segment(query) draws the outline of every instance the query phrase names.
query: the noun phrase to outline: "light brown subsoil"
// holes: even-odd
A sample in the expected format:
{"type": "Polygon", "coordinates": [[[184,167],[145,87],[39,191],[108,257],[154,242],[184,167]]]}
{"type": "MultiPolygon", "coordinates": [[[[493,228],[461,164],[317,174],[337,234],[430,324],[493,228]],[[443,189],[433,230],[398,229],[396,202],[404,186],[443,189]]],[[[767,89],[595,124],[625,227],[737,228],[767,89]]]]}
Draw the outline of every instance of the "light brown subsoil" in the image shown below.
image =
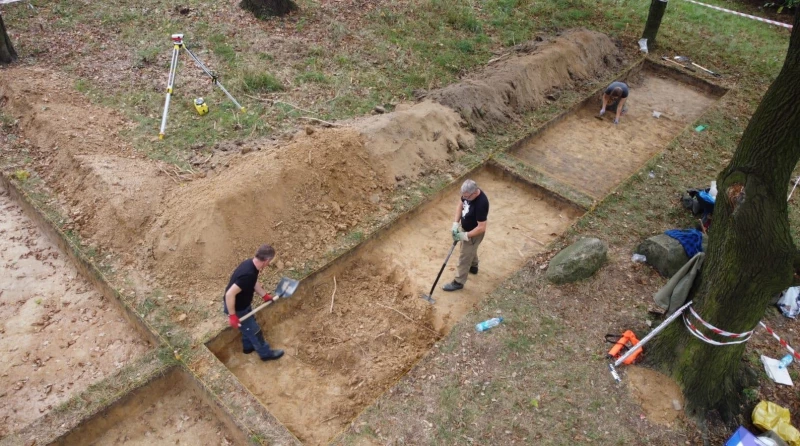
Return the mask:
{"type": "Polygon", "coordinates": [[[0,437],[21,429],[67,399],[120,368],[150,347],[124,320],[119,311],[81,277],[65,256],[51,243],[11,200],[5,191],[0,190],[0,321],[0,350],[3,359],[0,368],[0,437]]]}
{"type": "MultiPolygon", "coordinates": [[[[312,444],[321,444],[329,440],[363,408],[370,404],[412,366],[430,347],[439,334],[443,334],[490,291],[522,265],[528,257],[543,250],[543,246],[565,230],[579,215],[578,211],[555,203],[525,185],[504,179],[496,171],[482,170],[474,177],[491,202],[487,235],[480,249],[480,272],[468,281],[465,289],[455,293],[435,292],[436,305],[430,306],[419,296],[428,291],[452,242],[450,227],[459,197],[457,190],[450,189],[409,220],[399,224],[343,268],[342,276],[336,276],[337,288],[332,315],[330,311],[333,277],[316,280],[313,292],[294,296],[291,310],[278,310],[280,315],[263,314],[261,320],[266,338],[276,348],[285,348],[290,356],[275,363],[264,364],[254,355],[244,356],[238,338],[216,354],[268,408],[302,440],[312,444]]],[[[438,287],[452,279],[458,255],[456,251],[438,287]]]]}
{"type": "Polygon", "coordinates": [[[256,354],[243,355],[238,338],[216,354],[278,419],[306,444],[324,444],[364,408],[395,382],[428,350],[439,335],[432,328],[432,307],[417,297],[406,284],[405,272],[397,270],[392,271],[367,257],[350,262],[341,274],[324,278],[312,289],[293,296],[294,308],[278,321],[262,324],[267,341],[275,348],[286,349],[287,355],[278,361],[263,363],[256,354]],[[336,291],[334,295],[334,276],[336,280],[336,291]],[[334,310],[331,314],[331,296],[334,310]]]}
{"type": "Polygon", "coordinates": [[[53,444],[58,445],[80,445],[89,446],[112,445],[144,446],[157,445],[220,445],[225,446],[246,444],[247,440],[244,435],[233,427],[232,423],[225,423],[215,416],[215,410],[205,401],[201,392],[194,384],[187,382],[188,378],[183,372],[173,371],[142,388],[125,397],[122,402],[102,414],[91,419],[53,444]]]}
{"type": "Polygon", "coordinates": [[[602,120],[596,118],[602,104],[599,97],[546,131],[525,146],[516,151],[515,156],[543,172],[599,200],[628,177],[641,168],[644,163],[657,153],[689,123],[698,118],[717,98],[686,84],[644,70],[641,76],[629,81],[630,94],[626,104],[629,110],[621,117],[618,125],[613,124],[613,113],[608,112],[602,120]],[[653,111],[662,112],[661,118],[653,118],[653,111]]]}
{"type": "Polygon", "coordinates": [[[648,420],[661,425],[671,426],[683,412],[684,401],[682,392],[677,384],[670,378],[656,371],[642,367],[633,366],[624,368],[624,375],[631,394],[641,406],[648,420]]]}
{"type": "Polygon", "coordinates": [[[538,42],[531,42],[516,47],[513,52],[501,56],[465,81],[431,92],[425,96],[459,112],[477,132],[483,132],[517,119],[521,114],[545,103],[549,94],[557,94],[556,90],[569,88],[580,82],[594,80],[617,69],[621,64],[621,54],[609,37],[598,32],[579,29],[567,31],[555,38],[538,42]]]}

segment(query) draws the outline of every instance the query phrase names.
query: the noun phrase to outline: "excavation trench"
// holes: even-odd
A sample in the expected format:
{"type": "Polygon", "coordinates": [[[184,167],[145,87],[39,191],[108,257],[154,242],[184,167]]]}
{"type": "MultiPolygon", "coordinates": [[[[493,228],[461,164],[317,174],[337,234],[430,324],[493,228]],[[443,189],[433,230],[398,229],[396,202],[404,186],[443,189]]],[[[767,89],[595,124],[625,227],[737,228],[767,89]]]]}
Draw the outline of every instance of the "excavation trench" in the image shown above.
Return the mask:
{"type": "Polygon", "coordinates": [[[458,254],[457,250],[447,267],[434,296],[436,304],[432,306],[420,298],[421,293],[427,293],[452,243],[450,227],[460,196],[460,181],[455,182],[430,201],[402,217],[367,241],[302,282],[295,296],[260,313],[258,317],[266,338],[276,348],[286,349],[287,356],[279,361],[264,363],[254,354],[243,355],[238,333],[228,329],[208,346],[259,400],[302,441],[309,444],[325,444],[360,412],[401,377],[480,300],[574,222],[584,211],[490,162],[465,176],[475,180],[491,202],[487,234],[480,248],[479,274],[470,277],[464,290],[453,293],[442,292],[441,285],[453,279],[458,254]]]}
{"type": "Polygon", "coordinates": [[[84,391],[93,383],[101,381],[152,348],[154,338],[132,321],[119,304],[99,289],[73,261],[71,257],[54,242],[58,237],[42,218],[26,204],[17,199],[16,192],[0,180],[0,321],[0,351],[3,359],[0,365],[0,438],[21,430],[71,397],[84,391]]]}
{"type": "Polygon", "coordinates": [[[554,120],[544,129],[518,142],[510,151],[515,157],[539,171],[595,199],[601,199],[638,170],[650,159],[659,152],[690,123],[697,119],[727,91],[704,81],[646,61],[622,77],[630,85],[630,94],[627,101],[628,112],[622,116],[618,125],[613,124],[613,112],[606,113],[602,120],[596,118],[601,107],[600,92],[588,98],[575,109],[554,120]],[[659,118],[654,117],[654,112],[660,112],[659,118]]]}
{"type": "Polygon", "coordinates": [[[166,373],[127,394],[102,413],[90,419],[51,444],[58,446],[79,445],[85,446],[118,444],[147,446],[157,444],[176,444],[199,445],[203,444],[234,445],[247,444],[247,438],[235,425],[227,414],[213,402],[188,373],[179,367],[174,367],[166,373]]]}

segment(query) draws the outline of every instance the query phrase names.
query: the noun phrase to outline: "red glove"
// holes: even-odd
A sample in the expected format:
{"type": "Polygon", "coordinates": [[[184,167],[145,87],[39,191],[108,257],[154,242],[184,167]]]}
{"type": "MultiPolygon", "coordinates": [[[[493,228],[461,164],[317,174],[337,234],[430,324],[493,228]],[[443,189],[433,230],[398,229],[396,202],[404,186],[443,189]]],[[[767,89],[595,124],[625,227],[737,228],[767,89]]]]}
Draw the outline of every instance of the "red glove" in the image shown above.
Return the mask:
{"type": "Polygon", "coordinates": [[[268,293],[266,293],[263,297],[264,302],[268,302],[272,300],[274,298],[268,293]]]}
{"type": "Polygon", "coordinates": [[[234,314],[230,314],[232,315],[229,315],[229,323],[233,328],[238,329],[239,329],[240,322],[238,316],[234,314]]]}

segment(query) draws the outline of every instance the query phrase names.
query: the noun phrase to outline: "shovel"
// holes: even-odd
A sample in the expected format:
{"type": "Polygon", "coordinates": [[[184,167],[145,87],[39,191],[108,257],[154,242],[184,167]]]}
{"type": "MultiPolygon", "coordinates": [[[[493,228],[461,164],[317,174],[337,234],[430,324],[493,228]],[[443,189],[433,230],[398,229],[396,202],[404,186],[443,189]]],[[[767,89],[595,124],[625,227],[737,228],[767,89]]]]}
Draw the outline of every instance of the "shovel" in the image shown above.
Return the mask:
{"type": "Polygon", "coordinates": [[[452,246],[437,276],[429,293],[427,294],[423,294],[421,297],[431,304],[435,304],[435,300],[431,297],[440,278],[455,248],[459,241],[454,241],[452,246]]]}
{"type": "Polygon", "coordinates": [[[691,61],[688,57],[682,56],[675,56],[675,60],[677,60],[680,62],[686,62],[716,77],[722,77],[721,74],[712,71],[691,61]]]}
{"type": "Polygon", "coordinates": [[[670,59],[666,56],[662,56],[662,60],[666,61],[679,66],[693,72],[697,72],[696,71],[693,67],[684,65],[681,63],[676,62],[670,59]]]}
{"type": "Polygon", "coordinates": [[[251,317],[256,313],[281,298],[288,298],[292,296],[296,290],[300,281],[284,277],[280,279],[280,280],[273,294],[273,298],[269,301],[265,302],[239,319],[241,322],[251,317]]]}

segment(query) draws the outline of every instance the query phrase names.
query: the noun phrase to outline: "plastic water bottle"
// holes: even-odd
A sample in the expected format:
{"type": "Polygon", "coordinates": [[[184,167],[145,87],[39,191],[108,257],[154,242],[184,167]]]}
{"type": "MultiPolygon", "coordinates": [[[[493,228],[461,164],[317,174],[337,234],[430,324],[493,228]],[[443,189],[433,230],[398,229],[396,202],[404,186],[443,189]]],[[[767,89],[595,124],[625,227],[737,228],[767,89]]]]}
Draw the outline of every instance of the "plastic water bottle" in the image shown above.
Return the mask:
{"type": "Polygon", "coordinates": [[[789,354],[787,354],[780,360],[779,367],[781,369],[786,368],[793,360],[793,355],[789,354]]]}
{"type": "Polygon", "coordinates": [[[710,196],[715,199],[718,193],[716,182],[717,181],[711,181],[711,183],[709,193],[710,196]]]}
{"type": "Polygon", "coordinates": [[[639,254],[633,254],[632,259],[631,257],[632,262],[637,263],[645,263],[647,260],[646,256],[639,254]]]}
{"type": "Polygon", "coordinates": [[[476,325],[476,330],[479,332],[487,331],[487,330],[498,325],[503,321],[503,317],[497,317],[490,319],[477,324],[476,325]]]}

